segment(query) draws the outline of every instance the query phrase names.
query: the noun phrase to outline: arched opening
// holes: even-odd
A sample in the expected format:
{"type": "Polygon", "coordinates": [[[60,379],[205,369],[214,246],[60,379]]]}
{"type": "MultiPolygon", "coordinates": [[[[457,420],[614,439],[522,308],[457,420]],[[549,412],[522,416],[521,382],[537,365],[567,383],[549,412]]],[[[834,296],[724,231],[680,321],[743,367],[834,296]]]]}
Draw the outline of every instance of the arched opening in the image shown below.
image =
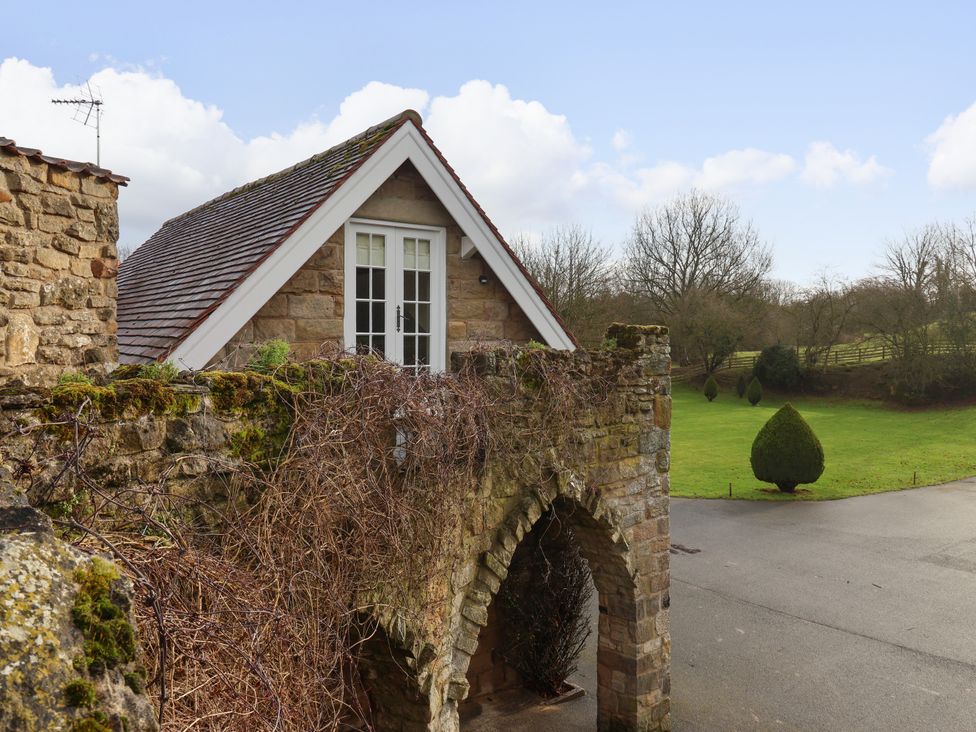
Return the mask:
{"type": "MultiPolygon", "coordinates": [[[[522,715],[536,713],[549,720],[560,717],[559,728],[585,730],[638,729],[642,691],[654,683],[647,674],[654,666],[642,655],[650,648],[640,642],[647,629],[640,626],[638,607],[648,610],[639,599],[639,585],[629,568],[628,547],[599,506],[587,508],[575,499],[558,496],[510,553],[496,549],[489,553],[496,561],[498,553],[509,558],[493,596],[488,597],[477,637],[477,645],[467,657],[469,663],[464,670],[469,688],[469,698],[459,706],[463,729],[482,730],[501,725],[497,718],[514,712],[522,715]],[[553,514],[568,531],[592,578],[597,595],[586,606],[593,632],[589,648],[584,646],[579,671],[589,687],[584,701],[571,701],[555,710],[531,711],[508,690],[526,686],[526,680],[504,654],[512,647],[506,643],[506,606],[513,601],[510,579],[518,585],[526,607],[530,609],[538,603],[524,577],[516,577],[506,571],[518,563],[520,550],[537,542],[535,529],[544,526],[550,531],[553,514]],[[497,700],[503,701],[501,708],[491,706],[497,700]]],[[[492,585],[491,575],[500,572],[496,562],[486,556],[484,584],[492,585]]],[[[560,632],[573,632],[569,627],[560,632]]]]}
{"type": "Polygon", "coordinates": [[[358,649],[355,685],[357,689],[354,727],[366,730],[396,730],[400,732],[424,732],[429,729],[431,718],[429,699],[422,692],[417,683],[416,662],[412,655],[394,643],[380,625],[372,621],[365,632],[358,649]]]}

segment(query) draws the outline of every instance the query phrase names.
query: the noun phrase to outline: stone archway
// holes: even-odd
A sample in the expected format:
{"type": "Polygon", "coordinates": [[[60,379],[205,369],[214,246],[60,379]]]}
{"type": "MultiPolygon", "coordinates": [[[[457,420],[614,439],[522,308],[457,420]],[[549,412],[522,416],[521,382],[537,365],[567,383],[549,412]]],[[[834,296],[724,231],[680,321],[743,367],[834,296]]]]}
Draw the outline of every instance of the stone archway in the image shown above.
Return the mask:
{"type": "Polygon", "coordinates": [[[492,547],[479,558],[475,578],[464,598],[454,648],[451,686],[445,712],[457,714],[457,703],[468,694],[467,670],[478,647],[481,630],[488,623],[489,607],[506,576],[515,549],[547,509],[554,506],[569,519],[583,555],[590,568],[599,598],[597,669],[597,730],[650,730],[668,727],[668,690],[669,641],[666,618],[667,596],[667,566],[662,569],[656,561],[655,545],[647,545],[647,536],[636,536],[638,547],[631,546],[616,511],[598,491],[585,489],[581,481],[564,471],[552,487],[544,487],[527,493],[497,529],[492,547]]]}

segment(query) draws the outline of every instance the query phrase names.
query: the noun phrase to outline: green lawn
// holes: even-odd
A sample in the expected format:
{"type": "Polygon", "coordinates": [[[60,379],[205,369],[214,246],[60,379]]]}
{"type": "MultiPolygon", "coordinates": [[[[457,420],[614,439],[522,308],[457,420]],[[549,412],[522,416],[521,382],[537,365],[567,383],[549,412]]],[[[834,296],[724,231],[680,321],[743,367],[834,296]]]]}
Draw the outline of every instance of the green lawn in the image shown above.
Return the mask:
{"type": "Polygon", "coordinates": [[[749,459],[752,440],[765,421],[786,401],[772,396],[755,407],[726,389],[710,404],[694,387],[675,383],[673,397],[671,488],[673,496],[727,498],[731,481],[733,498],[766,500],[831,499],[912,487],[913,472],[917,472],[917,485],[932,485],[976,474],[976,407],[919,411],[898,410],[877,403],[844,401],[821,398],[795,398],[791,400],[817,434],[824,447],[826,468],[818,483],[798,487],[795,497],[779,493],[775,486],[757,481],[752,474],[749,459]]]}

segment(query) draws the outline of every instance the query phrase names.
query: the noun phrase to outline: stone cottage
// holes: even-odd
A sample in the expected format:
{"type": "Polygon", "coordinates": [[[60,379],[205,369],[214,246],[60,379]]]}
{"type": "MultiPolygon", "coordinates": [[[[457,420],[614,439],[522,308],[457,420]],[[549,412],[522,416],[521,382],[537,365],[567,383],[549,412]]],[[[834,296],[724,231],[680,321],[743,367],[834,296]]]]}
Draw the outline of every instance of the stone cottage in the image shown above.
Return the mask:
{"type": "Polygon", "coordinates": [[[473,343],[538,341],[557,349],[574,350],[577,344],[497,230],[424,131],[418,113],[409,110],[286,170],[237,188],[167,222],[122,265],[119,275],[119,347],[123,364],[167,359],[187,369],[239,364],[255,344],[274,338],[288,339],[299,358],[315,355],[326,344],[343,349],[375,352],[412,370],[445,370],[451,352],[465,350],[473,343]]]}
{"type": "MultiPolygon", "coordinates": [[[[110,370],[114,364],[171,361],[184,369],[235,368],[245,364],[255,346],[271,338],[286,338],[300,360],[327,349],[377,353],[413,372],[442,371],[467,360],[486,382],[507,382],[527,350],[498,349],[465,355],[475,345],[543,343],[554,350],[531,350],[543,363],[594,379],[606,399],[584,406],[565,420],[570,442],[557,444],[546,430],[535,436],[522,455],[535,477],[502,478],[506,469],[481,475],[487,503],[483,515],[470,517],[448,585],[446,620],[429,648],[419,630],[390,621],[367,656],[378,729],[455,732],[463,700],[494,688],[507,677],[493,653],[498,619],[491,606],[521,540],[549,509],[558,509],[570,522],[597,589],[597,728],[601,730],[665,730],[670,728],[669,542],[668,491],[671,404],[668,329],[655,326],[614,326],[608,341],[617,347],[583,352],[490,220],[431,141],[415,112],[407,111],[291,168],[241,187],[165,223],[118,271],[116,350],[116,198],[125,178],[87,164],[55,159],[0,138],[0,339],[0,386],[13,378],[29,384],[51,384],[65,370],[110,370]]],[[[191,475],[208,476],[207,466],[231,461],[236,410],[224,415],[192,374],[168,389],[194,389],[200,396],[194,413],[121,415],[97,426],[104,444],[92,458],[106,474],[138,482],[141,472],[174,482],[167,489],[177,491],[186,465],[204,466],[191,475]],[[112,469],[119,459],[142,466],[136,472],[112,469]],[[207,443],[171,436],[209,434],[207,443]]],[[[16,391],[8,401],[0,388],[0,425],[27,424],[51,395],[50,390],[16,391]]],[[[0,490],[33,448],[17,430],[0,431],[0,490]]],[[[0,587],[10,583],[0,566],[0,587]]]]}

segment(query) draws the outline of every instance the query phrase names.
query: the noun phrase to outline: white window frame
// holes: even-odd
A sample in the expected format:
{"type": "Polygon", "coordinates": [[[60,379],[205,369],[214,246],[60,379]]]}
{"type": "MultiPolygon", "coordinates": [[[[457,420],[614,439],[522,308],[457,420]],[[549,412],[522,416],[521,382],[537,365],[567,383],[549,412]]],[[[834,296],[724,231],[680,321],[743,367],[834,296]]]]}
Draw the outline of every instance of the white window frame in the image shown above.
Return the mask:
{"type": "Polygon", "coordinates": [[[344,236],[344,316],[344,348],[355,351],[356,315],[355,274],[356,266],[356,233],[385,234],[387,243],[386,276],[387,307],[386,312],[386,327],[387,359],[394,363],[403,364],[403,333],[395,330],[395,308],[403,305],[403,262],[402,241],[404,237],[418,237],[429,239],[431,243],[431,303],[430,372],[435,373],[446,371],[447,349],[446,265],[446,228],[357,218],[346,221],[344,236]]]}

